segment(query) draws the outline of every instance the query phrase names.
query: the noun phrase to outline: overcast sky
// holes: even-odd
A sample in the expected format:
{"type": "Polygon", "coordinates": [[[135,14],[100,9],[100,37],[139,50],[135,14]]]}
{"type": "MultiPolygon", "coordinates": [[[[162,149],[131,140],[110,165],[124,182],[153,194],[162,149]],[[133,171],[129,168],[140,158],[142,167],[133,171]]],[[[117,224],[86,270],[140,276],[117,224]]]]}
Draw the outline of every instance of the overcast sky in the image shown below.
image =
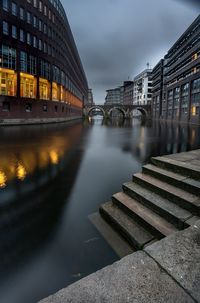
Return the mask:
{"type": "Polygon", "coordinates": [[[167,51],[177,39],[200,13],[200,0],[96,0],[61,0],[65,8],[67,15],[88,80],[89,86],[93,89],[94,99],[97,104],[104,103],[106,89],[113,88],[122,84],[123,80],[131,79],[146,68],[147,61],[152,67],[165,55],[167,51]]]}

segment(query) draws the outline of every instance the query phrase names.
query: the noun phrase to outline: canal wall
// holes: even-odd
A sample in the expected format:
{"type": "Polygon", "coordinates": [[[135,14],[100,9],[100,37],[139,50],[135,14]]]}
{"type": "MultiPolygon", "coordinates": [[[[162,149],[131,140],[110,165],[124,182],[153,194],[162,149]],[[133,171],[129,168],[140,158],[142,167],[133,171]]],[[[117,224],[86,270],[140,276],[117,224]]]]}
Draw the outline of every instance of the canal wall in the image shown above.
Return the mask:
{"type": "Polygon", "coordinates": [[[53,118],[41,118],[23,119],[0,119],[0,126],[8,126],[25,125],[42,124],[59,123],[71,121],[80,119],[81,121],[82,117],[80,116],[67,116],[69,117],[53,118]]]}

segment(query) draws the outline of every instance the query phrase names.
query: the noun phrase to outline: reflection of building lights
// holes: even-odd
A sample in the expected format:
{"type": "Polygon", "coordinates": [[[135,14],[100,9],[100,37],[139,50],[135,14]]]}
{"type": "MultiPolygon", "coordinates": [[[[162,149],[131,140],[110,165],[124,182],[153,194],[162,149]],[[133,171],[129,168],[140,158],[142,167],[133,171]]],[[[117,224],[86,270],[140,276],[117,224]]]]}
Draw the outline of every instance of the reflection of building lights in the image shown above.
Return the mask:
{"type": "Polygon", "coordinates": [[[16,170],[17,178],[22,181],[24,180],[26,176],[26,172],[25,167],[21,164],[19,163],[17,167],[17,172],[16,170]]]}
{"type": "Polygon", "coordinates": [[[2,171],[0,171],[0,188],[2,188],[6,187],[6,183],[7,179],[5,173],[2,171]]]}
{"type": "Polygon", "coordinates": [[[58,158],[58,153],[56,151],[52,150],[51,152],[50,150],[50,157],[52,164],[58,164],[59,156],[58,158]]]}

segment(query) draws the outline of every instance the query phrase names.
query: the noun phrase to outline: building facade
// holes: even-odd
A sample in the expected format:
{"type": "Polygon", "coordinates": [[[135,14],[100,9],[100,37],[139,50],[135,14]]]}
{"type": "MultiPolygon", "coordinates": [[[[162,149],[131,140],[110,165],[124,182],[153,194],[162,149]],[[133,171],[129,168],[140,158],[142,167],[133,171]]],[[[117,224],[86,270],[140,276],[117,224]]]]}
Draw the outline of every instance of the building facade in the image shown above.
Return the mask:
{"type": "Polygon", "coordinates": [[[1,0],[0,17],[1,26],[0,31],[0,124],[13,123],[30,123],[58,121],[69,119],[73,117],[81,117],[83,104],[88,96],[88,84],[66,15],[62,5],[59,0],[1,0]]]}
{"type": "Polygon", "coordinates": [[[163,103],[164,103],[161,117],[165,119],[196,123],[200,123],[200,14],[196,19],[171,48],[168,52],[164,59],[164,88],[165,98],[163,98],[163,103]]]}
{"type": "Polygon", "coordinates": [[[123,102],[124,105],[132,105],[133,103],[133,96],[134,86],[134,82],[132,81],[125,81],[124,83],[124,87],[123,102]]]}
{"type": "Polygon", "coordinates": [[[164,61],[162,58],[153,69],[152,72],[152,114],[154,118],[159,119],[161,115],[162,111],[162,107],[163,91],[163,67],[164,61]]]}
{"type": "Polygon", "coordinates": [[[105,105],[112,105],[121,104],[121,87],[116,87],[118,88],[110,89],[106,91],[107,93],[105,100],[105,105]]]}
{"type": "Polygon", "coordinates": [[[89,106],[93,106],[95,103],[94,102],[92,89],[88,89],[88,98],[86,102],[85,101],[85,105],[89,106]]]}
{"type": "Polygon", "coordinates": [[[134,78],[134,85],[133,100],[133,104],[138,105],[142,105],[151,104],[152,92],[151,93],[152,87],[152,81],[151,79],[152,69],[147,68],[149,69],[146,69],[134,78]]]}

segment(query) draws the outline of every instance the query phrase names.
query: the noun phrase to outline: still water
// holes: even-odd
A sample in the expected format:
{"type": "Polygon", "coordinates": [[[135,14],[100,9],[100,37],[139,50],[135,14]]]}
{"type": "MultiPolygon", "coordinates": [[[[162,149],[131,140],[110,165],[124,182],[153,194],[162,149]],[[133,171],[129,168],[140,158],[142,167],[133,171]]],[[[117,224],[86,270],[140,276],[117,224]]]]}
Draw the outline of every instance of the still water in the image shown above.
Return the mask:
{"type": "Polygon", "coordinates": [[[88,123],[81,123],[0,128],[0,275],[0,303],[30,303],[35,302],[93,272],[117,260],[117,256],[97,231],[88,218],[89,215],[97,211],[101,203],[108,201],[113,193],[120,191],[122,183],[131,179],[132,174],[140,170],[142,165],[149,161],[150,157],[154,156],[200,148],[200,128],[196,126],[185,126],[154,123],[141,124],[139,120],[121,122],[118,120],[106,123],[97,117],[88,123]]]}

